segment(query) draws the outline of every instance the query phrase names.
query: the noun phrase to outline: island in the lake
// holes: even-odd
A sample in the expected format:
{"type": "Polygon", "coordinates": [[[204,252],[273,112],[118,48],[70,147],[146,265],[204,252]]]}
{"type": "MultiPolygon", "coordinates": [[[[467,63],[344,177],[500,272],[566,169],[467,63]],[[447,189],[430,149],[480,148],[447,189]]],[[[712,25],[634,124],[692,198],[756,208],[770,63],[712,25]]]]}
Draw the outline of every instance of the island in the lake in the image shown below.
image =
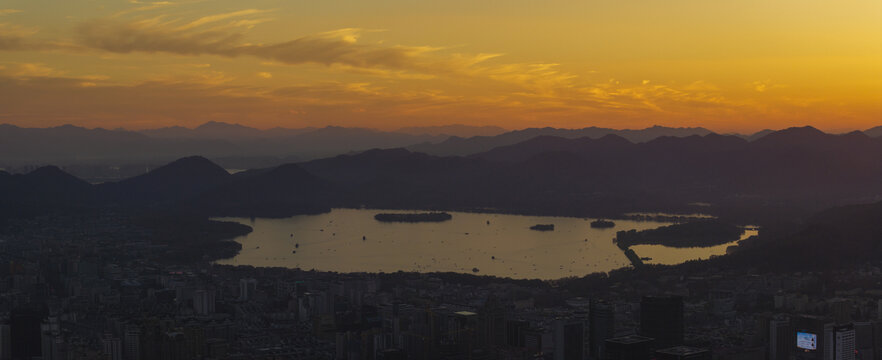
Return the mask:
{"type": "Polygon", "coordinates": [[[602,219],[599,219],[592,222],[591,222],[590,226],[593,228],[611,228],[615,226],[614,222],[602,219]]]}
{"type": "Polygon", "coordinates": [[[375,220],[383,222],[410,222],[414,223],[419,222],[440,222],[447,221],[452,219],[452,215],[445,212],[431,212],[429,213],[381,213],[374,216],[375,220]]]}
{"type": "Polygon", "coordinates": [[[715,219],[711,219],[673,225],[642,231],[631,230],[618,232],[614,241],[621,249],[626,249],[631,246],[640,244],[659,245],[678,248],[693,247],[710,247],[739,240],[744,232],[744,228],[739,226],[715,219]]]}
{"type": "Polygon", "coordinates": [[[542,231],[553,231],[554,229],[554,224],[538,224],[531,227],[530,228],[531,230],[542,231]]]}

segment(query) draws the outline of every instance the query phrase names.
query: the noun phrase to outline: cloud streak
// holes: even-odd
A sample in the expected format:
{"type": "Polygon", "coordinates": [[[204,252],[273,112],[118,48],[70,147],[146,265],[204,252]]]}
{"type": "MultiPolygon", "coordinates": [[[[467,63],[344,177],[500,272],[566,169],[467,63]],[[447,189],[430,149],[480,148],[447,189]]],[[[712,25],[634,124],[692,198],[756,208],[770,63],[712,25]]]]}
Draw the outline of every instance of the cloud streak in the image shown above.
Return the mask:
{"type": "Polygon", "coordinates": [[[496,55],[481,54],[470,57],[441,57],[429,56],[440,48],[421,46],[389,46],[378,44],[362,44],[357,41],[363,30],[351,28],[304,36],[290,41],[265,44],[250,44],[245,42],[243,33],[212,29],[202,29],[203,25],[231,18],[262,12],[261,10],[243,10],[235,12],[204,17],[177,27],[172,27],[152,21],[125,22],[112,19],[98,19],[79,24],[75,30],[77,43],[86,47],[116,53],[144,52],[149,53],[166,53],[182,55],[215,55],[228,57],[249,56],[290,65],[306,64],[339,65],[358,68],[404,70],[419,72],[452,72],[491,58],[496,55]]]}

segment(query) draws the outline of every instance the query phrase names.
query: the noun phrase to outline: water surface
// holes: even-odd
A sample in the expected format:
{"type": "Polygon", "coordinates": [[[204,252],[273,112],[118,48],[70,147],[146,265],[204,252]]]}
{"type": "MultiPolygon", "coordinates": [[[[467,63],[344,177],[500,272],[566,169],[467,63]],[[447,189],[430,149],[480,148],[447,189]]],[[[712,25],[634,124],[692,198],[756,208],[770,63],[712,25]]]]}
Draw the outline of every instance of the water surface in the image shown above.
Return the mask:
{"type": "MultiPolygon", "coordinates": [[[[457,272],[520,278],[555,279],[570,276],[580,276],[594,272],[604,272],[631,265],[623,253],[611,242],[617,231],[650,229],[671,224],[667,222],[615,220],[616,226],[610,229],[594,229],[589,226],[594,219],[452,212],[453,220],[436,223],[385,223],[374,220],[376,213],[405,213],[413,211],[398,211],[355,209],[334,209],[326,214],[297,216],[281,219],[217,218],[222,220],[239,222],[253,227],[254,232],[234,239],[244,247],[236,257],[218,261],[224,264],[283,267],[344,272],[394,272],[399,270],[425,272],[457,272]],[[528,228],[537,224],[555,224],[555,231],[535,231],[528,228]]],[[[636,250],[640,256],[656,256],[681,262],[696,257],[725,254],[725,248],[685,249],[664,248],[664,253],[636,250]]]]}

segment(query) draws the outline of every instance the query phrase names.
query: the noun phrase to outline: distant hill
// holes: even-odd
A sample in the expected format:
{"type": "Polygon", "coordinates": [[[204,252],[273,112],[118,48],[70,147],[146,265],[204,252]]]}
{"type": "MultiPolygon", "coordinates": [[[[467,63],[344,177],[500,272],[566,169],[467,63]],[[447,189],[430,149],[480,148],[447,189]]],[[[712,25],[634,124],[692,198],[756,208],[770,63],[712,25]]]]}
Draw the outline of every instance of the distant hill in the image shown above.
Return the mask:
{"type": "Polygon", "coordinates": [[[446,156],[450,155],[463,156],[488,151],[497,147],[511,145],[540,136],[552,136],[572,139],[577,138],[600,138],[606,135],[617,135],[633,142],[643,142],[664,136],[683,137],[693,135],[706,135],[712,132],[703,128],[672,128],[655,126],[649,128],[638,130],[625,129],[621,130],[593,127],[580,129],[532,128],[508,132],[495,136],[477,136],[469,138],[452,137],[438,144],[421,144],[408,147],[410,150],[429,154],[446,156]]]}
{"type": "Polygon", "coordinates": [[[227,171],[203,157],[194,156],[180,159],[142,175],[116,182],[101,184],[96,187],[110,200],[125,204],[167,204],[194,197],[229,180],[231,176],[227,171]]]}
{"type": "Polygon", "coordinates": [[[19,216],[23,210],[32,215],[67,209],[89,209],[112,208],[122,210],[155,210],[167,213],[212,216],[249,216],[278,217],[329,211],[332,203],[339,200],[341,194],[340,189],[328,182],[308,173],[297,165],[291,164],[265,169],[248,171],[232,175],[222,168],[202,157],[194,156],[177,160],[145,174],[120,181],[94,185],[87,183],[68,174],[56,167],[44,167],[22,175],[12,175],[0,171],[0,221],[5,216],[19,216]]]}
{"type": "Polygon", "coordinates": [[[231,141],[238,141],[271,138],[293,136],[316,130],[316,128],[311,127],[294,129],[284,128],[276,128],[263,130],[238,124],[234,124],[212,121],[210,121],[191,129],[179,126],[168,127],[153,129],[140,130],[139,133],[155,138],[194,139],[217,139],[231,141]]]}
{"type": "Polygon", "coordinates": [[[764,239],[737,253],[735,257],[719,260],[722,262],[750,267],[760,267],[766,270],[816,271],[850,267],[867,262],[876,262],[882,255],[882,201],[870,204],[852,205],[831,208],[820,212],[810,217],[800,229],[788,235],[773,239],[764,239]]]}
{"type": "Polygon", "coordinates": [[[41,164],[52,163],[57,164],[117,161],[137,162],[150,161],[168,161],[193,153],[212,156],[242,151],[236,145],[222,140],[201,140],[157,139],[136,132],[120,130],[90,129],[69,125],[47,128],[22,128],[10,125],[0,125],[0,163],[13,164],[41,164]]]}
{"type": "Polygon", "coordinates": [[[746,140],[751,141],[751,142],[759,139],[767,135],[775,132],[774,130],[766,129],[765,129],[745,137],[746,140]]]}
{"type": "Polygon", "coordinates": [[[18,174],[12,175],[0,171],[0,225],[7,217],[21,217],[65,211],[76,210],[85,207],[92,207],[97,205],[94,190],[91,185],[66,173],[54,166],[48,166],[39,168],[27,174],[18,174]]]}
{"type": "Polygon", "coordinates": [[[295,164],[287,164],[272,168],[236,174],[233,179],[220,186],[204,192],[195,197],[186,207],[194,209],[198,212],[222,216],[243,216],[282,217],[300,214],[320,213],[330,211],[330,205],[339,195],[338,189],[326,181],[310,174],[295,164]]]}
{"type": "Polygon", "coordinates": [[[838,203],[871,199],[882,193],[882,141],[857,133],[842,135],[825,134],[813,128],[792,128],[772,133],[751,143],[739,137],[713,134],[678,137],[661,137],[642,143],[634,143],[615,135],[608,135],[599,139],[586,138],[574,139],[544,136],[463,158],[433,156],[401,150],[377,150],[302,163],[307,171],[351,189],[353,203],[380,206],[416,208],[491,208],[505,211],[604,216],[615,215],[622,212],[661,209],[683,211],[710,211],[718,214],[743,217],[745,221],[770,216],[798,216],[838,203]],[[688,203],[712,203],[702,209],[690,208],[688,203]]]}
{"type": "Polygon", "coordinates": [[[272,138],[244,145],[252,149],[259,154],[295,154],[301,157],[312,159],[325,157],[377,148],[397,148],[419,143],[443,141],[447,136],[440,135],[413,135],[394,132],[387,132],[362,128],[351,128],[328,126],[289,137],[272,138]]]}
{"type": "Polygon", "coordinates": [[[221,159],[238,166],[255,167],[270,163],[278,164],[280,159],[313,159],[377,148],[396,148],[421,143],[434,143],[447,139],[447,135],[415,135],[397,132],[387,132],[370,129],[334,127],[293,129],[277,128],[262,130],[241,125],[216,122],[209,122],[195,128],[173,127],[139,131],[90,129],[70,125],[48,128],[22,128],[10,125],[0,125],[0,167],[51,164],[65,165],[74,164],[106,164],[123,165],[140,164],[151,165],[165,163],[175,159],[195,154],[215,160],[221,159]]]}
{"type": "MultiPolygon", "coordinates": [[[[665,136],[637,144],[615,134],[596,138],[535,137],[526,141],[466,157],[429,155],[402,149],[379,149],[231,174],[204,157],[187,157],[131,179],[91,186],[53,167],[22,175],[0,174],[6,199],[46,199],[49,206],[102,206],[143,207],[189,211],[204,215],[281,216],[322,211],[334,206],[454,210],[467,210],[613,218],[632,211],[703,212],[726,217],[738,223],[753,223],[776,219],[795,219],[833,205],[880,200],[882,185],[882,138],[872,138],[860,132],[838,135],[827,134],[807,126],[776,131],[752,142],[739,137],[710,134],[681,137],[665,136]],[[696,209],[695,203],[711,204],[696,209]]],[[[351,130],[327,129],[333,132],[351,130]]]]}
{"type": "Polygon", "coordinates": [[[474,126],[458,124],[453,125],[433,126],[403,127],[395,131],[413,135],[445,135],[461,137],[486,136],[495,136],[509,131],[503,128],[495,126],[474,126]]]}
{"type": "Polygon", "coordinates": [[[864,134],[871,137],[882,137],[882,126],[878,126],[863,131],[864,134]]]}

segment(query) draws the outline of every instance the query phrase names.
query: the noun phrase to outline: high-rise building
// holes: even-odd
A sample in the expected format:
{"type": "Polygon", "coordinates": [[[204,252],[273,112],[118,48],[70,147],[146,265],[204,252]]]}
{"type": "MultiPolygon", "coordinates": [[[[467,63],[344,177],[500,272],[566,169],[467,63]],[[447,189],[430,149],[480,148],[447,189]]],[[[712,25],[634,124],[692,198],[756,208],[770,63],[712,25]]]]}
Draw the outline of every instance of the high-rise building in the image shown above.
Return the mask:
{"type": "Polygon", "coordinates": [[[872,322],[854,322],[855,336],[856,360],[871,360],[875,359],[876,351],[874,351],[874,345],[875,341],[874,337],[874,328],[872,322]]]}
{"type": "Polygon", "coordinates": [[[844,326],[838,326],[833,329],[834,347],[834,360],[855,360],[855,354],[856,350],[855,341],[856,339],[854,325],[846,325],[844,326]]]}
{"type": "Polygon", "coordinates": [[[583,360],[584,330],[584,326],[581,320],[575,319],[556,319],[554,323],[555,328],[553,337],[555,346],[554,351],[554,360],[583,360]]]}
{"type": "Polygon", "coordinates": [[[493,348],[499,348],[505,345],[505,320],[506,314],[505,307],[499,302],[495,296],[489,296],[483,307],[478,310],[479,325],[478,323],[478,343],[480,347],[493,348]]]}
{"type": "Polygon", "coordinates": [[[606,357],[602,360],[650,360],[653,354],[654,342],[652,338],[636,335],[630,335],[628,336],[613,338],[605,340],[606,357]]]}
{"type": "Polygon", "coordinates": [[[41,356],[42,348],[41,328],[42,320],[48,312],[44,305],[32,304],[27,306],[13,309],[10,314],[10,337],[11,357],[14,359],[28,359],[41,356]]]}
{"type": "Polygon", "coordinates": [[[10,326],[7,324],[0,324],[0,360],[11,360],[11,349],[10,326]]]}
{"type": "Polygon", "coordinates": [[[248,278],[246,279],[240,279],[240,300],[245,301],[251,299],[256,291],[257,284],[257,280],[252,278],[248,278]]]}
{"type": "Polygon", "coordinates": [[[206,315],[211,314],[215,312],[215,306],[216,301],[215,296],[215,292],[212,290],[198,290],[193,293],[193,305],[194,311],[198,314],[202,315],[206,315]]]}
{"type": "Polygon", "coordinates": [[[772,319],[769,323],[769,355],[769,360],[788,360],[792,351],[793,331],[789,320],[777,319],[772,319]]]}
{"type": "Polygon", "coordinates": [[[506,344],[508,347],[519,348],[525,348],[525,340],[524,338],[525,330],[530,327],[530,323],[527,321],[519,319],[520,320],[508,320],[506,323],[506,344]]]}
{"type": "Polygon", "coordinates": [[[664,348],[682,345],[684,336],[684,308],[682,296],[644,296],[641,301],[640,320],[640,335],[655,339],[655,345],[660,348],[664,348]]]}
{"type": "Polygon", "coordinates": [[[59,319],[56,317],[51,317],[41,325],[41,349],[42,359],[47,360],[53,360],[66,359],[64,345],[64,341],[61,335],[61,329],[59,319]]]}
{"type": "Polygon", "coordinates": [[[615,310],[612,304],[601,300],[592,299],[589,306],[589,344],[591,353],[588,355],[594,359],[604,359],[605,340],[615,336],[614,319],[615,310]]]}
{"type": "Polygon", "coordinates": [[[122,342],[120,338],[113,336],[107,333],[102,340],[102,346],[104,354],[108,356],[108,360],[123,360],[123,351],[122,342]]]}
{"type": "Polygon", "coordinates": [[[127,360],[140,360],[141,358],[140,354],[141,334],[141,330],[139,326],[131,324],[127,324],[125,328],[123,341],[124,349],[124,358],[127,360]]]}

